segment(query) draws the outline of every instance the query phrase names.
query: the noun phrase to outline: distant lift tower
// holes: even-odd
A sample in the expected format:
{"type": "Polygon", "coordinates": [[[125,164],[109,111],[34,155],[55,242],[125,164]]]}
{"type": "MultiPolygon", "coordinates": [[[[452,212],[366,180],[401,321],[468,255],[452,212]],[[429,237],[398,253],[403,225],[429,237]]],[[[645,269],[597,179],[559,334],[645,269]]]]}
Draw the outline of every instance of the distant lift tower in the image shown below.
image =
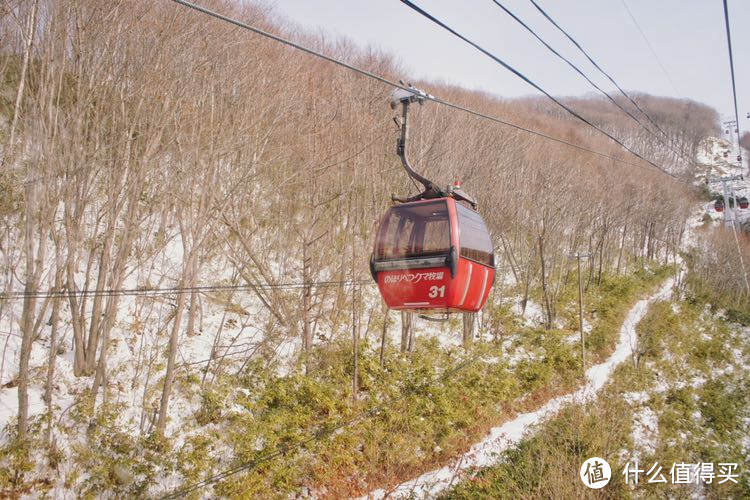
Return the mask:
{"type": "Polygon", "coordinates": [[[735,195],[734,203],[730,206],[729,199],[729,191],[727,185],[730,182],[744,179],[743,175],[734,175],[736,176],[714,177],[710,177],[708,182],[721,182],[724,204],[724,209],[723,214],[725,227],[730,228],[735,227],[738,222],[736,211],[738,208],[738,203],[735,195]],[[731,211],[729,207],[733,207],[731,211]]]}
{"type": "Polygon", "coordinates": [[[728,138],[734,149],[736,147],[737,158],[738,166],[742,166],[742,157],[739,132],[739,128],[738,124],[736,120],[723,121],[723,125],[725,128],[725,132],[728,136],[728,138]],[[736,143],[734,142],[736,137],[736,143]]]}

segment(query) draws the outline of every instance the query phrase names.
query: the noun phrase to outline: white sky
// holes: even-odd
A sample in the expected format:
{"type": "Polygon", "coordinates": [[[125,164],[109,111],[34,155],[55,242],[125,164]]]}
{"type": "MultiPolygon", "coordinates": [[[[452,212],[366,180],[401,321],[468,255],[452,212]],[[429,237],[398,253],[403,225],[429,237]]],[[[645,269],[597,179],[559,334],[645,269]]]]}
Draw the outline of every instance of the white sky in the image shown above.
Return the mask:
{"type": "MultiPolygon", "coordinates": [[[[726,119],[733,118],[731,85],[722,0],[625,0],[665,68],[669,76],[660,67],[620,0],[537,0],[540,6],[578,41],[600,65],[625,89],[653,94],[689,98],[713,106],[726,119]]],[[[536,94],[535,90],[484,55],[396,0],[266,0],[278,14],[310,30],[349,38],[359,44],[379,47],[397,56],[410,72],[403,77],[439,80],[504,96],[536,94]]],[[[595,91],[584,79],[551,53],[490,0],[411,0],[416,4],[512,65],[554,95],[577,95],[595,91]]],[[[741,130],[749,130],[750,122],[746,117],[750,109],[750,0],[729,0],[729,7],[741,130]]],[[[526,0],[499,0],[560,52],[570,59],[601,87],[608,91],[616,89],[526,0]]]]}

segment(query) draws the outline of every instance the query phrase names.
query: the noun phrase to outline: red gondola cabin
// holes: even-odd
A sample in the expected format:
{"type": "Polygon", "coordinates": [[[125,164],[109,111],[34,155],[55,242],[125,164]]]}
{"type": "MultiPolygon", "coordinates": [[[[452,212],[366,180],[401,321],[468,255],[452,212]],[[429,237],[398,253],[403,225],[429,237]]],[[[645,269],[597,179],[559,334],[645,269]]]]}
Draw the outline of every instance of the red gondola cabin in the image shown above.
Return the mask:
{"type": "Polygon", "coordinates": [[[720,199],[715,201],[714,206],[716,212],[723,212],[725,205],[723,200],[720,199]]]}
{"type": "Polygon", "coordinates": [[[495,277],[493,246],[487,228],[479,213],[464,206],[452,198],[436,198],[405,203],[391,207],[383,218],[379,227],[370,264],[372,274],[387,305],[393,309],[443,313],[480,311],[487,299],[495,277]]]}
{"type": "Polygon", "coordinates": [[[738,205],[740,209],[746,209],[750,206],[750,202],[747,197],[743,196],[738,198],[738,205]]]}

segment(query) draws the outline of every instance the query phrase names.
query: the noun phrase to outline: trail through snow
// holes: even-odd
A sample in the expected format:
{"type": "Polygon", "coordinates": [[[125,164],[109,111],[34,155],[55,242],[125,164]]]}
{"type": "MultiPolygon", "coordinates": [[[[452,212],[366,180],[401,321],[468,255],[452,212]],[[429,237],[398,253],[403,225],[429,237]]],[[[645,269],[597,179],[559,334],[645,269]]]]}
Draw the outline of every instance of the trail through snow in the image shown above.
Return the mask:
{"type": "Polygon", "coordinates": [[[486,467],[497,463],[502,452],[526,436],[531,426],[552,417],[564,406],[575,402],[579,403],[591,400],[609,379],[615,368],[629,357],[636,344],[636,326],[646,314],[651,302],[669,299],[674,285],[674,278],[667,279],[658,291],[650,296],[637,302],[629,311],[621,327],[618,341],[614,352],[605,362],[591,367],[586,371],[586,384],[573,393],[551,399],[536,411],[522,414],[498,427],[492,429],[488,435],[464,454],[445,467],[425,473],[418,477],[388,490],[380,489],[373,491],[363,498],[370,499],[395,498],[430,498],[460,481],[470,469],[486,467]]]}

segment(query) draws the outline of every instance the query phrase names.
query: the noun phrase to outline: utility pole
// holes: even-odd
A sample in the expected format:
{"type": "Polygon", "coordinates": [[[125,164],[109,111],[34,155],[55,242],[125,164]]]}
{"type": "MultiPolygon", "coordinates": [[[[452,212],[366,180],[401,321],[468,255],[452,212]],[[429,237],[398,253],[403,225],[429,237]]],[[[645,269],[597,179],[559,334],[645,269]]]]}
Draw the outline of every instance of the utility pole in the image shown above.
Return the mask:
{"type": "Polygon", "coordinates": [[[359,305],[358,300],[358,288],[356,282],[352,282],[352,324],[353,346],[353,367],[352,390],[352,394],[353,402],[356,404],[358,396],[358,387],[359,365],[358,359],[359,355],[359,318],[358,309],[359,305]]]}
{"type": "Polygon", "coordinates": [[[742,175],[736,175],[732,176],[714,177],[709,177],[705,180],[707,184],[717,182],[721,182],[722,186],[722,193],[724,204],[724,213],[723,211],[724,224],[726,228],[734,227],[738,220],[736,212],[735,212],[738,208],[736,196],[733,195],[734,205],[732,209],[731,217],[729,212],[730,208],[729,199],[729,194],[730,188],[728,188],[728,183],[733,181],[745,179],[742,175]]]}
{"type": "Polygon", "coordinates": [[[380,352],[379,359],[380,368],[384,367],[385,346],[386,338],[388,327],[388,322],[389,308],[386,306],[385,308],[383,326],[381,340],[380,352]]]}
{"type": "Polygon", "coordinates": [[[577,262],[578,286],[579,319],[580,342],[581,350],[581,360],[582,374],[584,378],[586,369],[585,358],[585,340],[583,322],[583,283],[581,273],[581,259],[590,257],[590,254],[575,253],[568,256],[570,258],[575,258],[577,262]]]}
{"type": "Polygon", "coordinates": [[[730,176],[707,178],[707,182],[721,182],[724,202],[724,224],[726,228],[732,228],[739,258],[742,269],[746,292],[750,297],[750,282],[748,278],[744,260],[737,235],[737,227],[738,219],[736,211],[739,207],[737,197],[733,196],[732,217],[729,216],[730,209],[727,183],[732,181],[744,179],[742,175],[730,176]]]}
{"type": "Polygon", "coordinates": [[[723,177],[721,181],[722,187],[722,193],[724,201],[725,206],[723,215],[724,217],[724,223],[725,227],[729,228],[730,226],[734,227],[734,221],[736,218],[736,214],[734,214],[734,202],[730,206],[727,185],[727,179],[723,177]],[[733,215],[730,218],[730,208],[733,215]]]}
{"type": "Polygon", "coordinates": [[[730,120],[722,123],[726,128],[725,130],[728,135],[733,147],[735,146],[735,135],[736,137],[736,146],[737,160],[738,166],[742,167],[742,161],[739,130],[738,124],[736,120],[730,120]]]}
{"type": "MultiPolygon", "coordinates": [[[[357,404],[359,388],[358,384],[359,372],[359,357],[360,323],[361,313],[359,309],[360,303],[361,293],[357,284],[357,265],[358,261],[357,244],[357,233],[359,226],[359,196],[355,194],[352,207],[352,198],[350,197],[350,203],[349,207],[350,213],[349,217],[353,219],[350,226],[352,250],[351,274],[352,288],[352,336],[353,344],[352,348],[353,360],[352,393],[353,405],[357,404]]],[[[353,185],[357,186],[357,175],[355,168],[353,179],[353,185]]]]}

